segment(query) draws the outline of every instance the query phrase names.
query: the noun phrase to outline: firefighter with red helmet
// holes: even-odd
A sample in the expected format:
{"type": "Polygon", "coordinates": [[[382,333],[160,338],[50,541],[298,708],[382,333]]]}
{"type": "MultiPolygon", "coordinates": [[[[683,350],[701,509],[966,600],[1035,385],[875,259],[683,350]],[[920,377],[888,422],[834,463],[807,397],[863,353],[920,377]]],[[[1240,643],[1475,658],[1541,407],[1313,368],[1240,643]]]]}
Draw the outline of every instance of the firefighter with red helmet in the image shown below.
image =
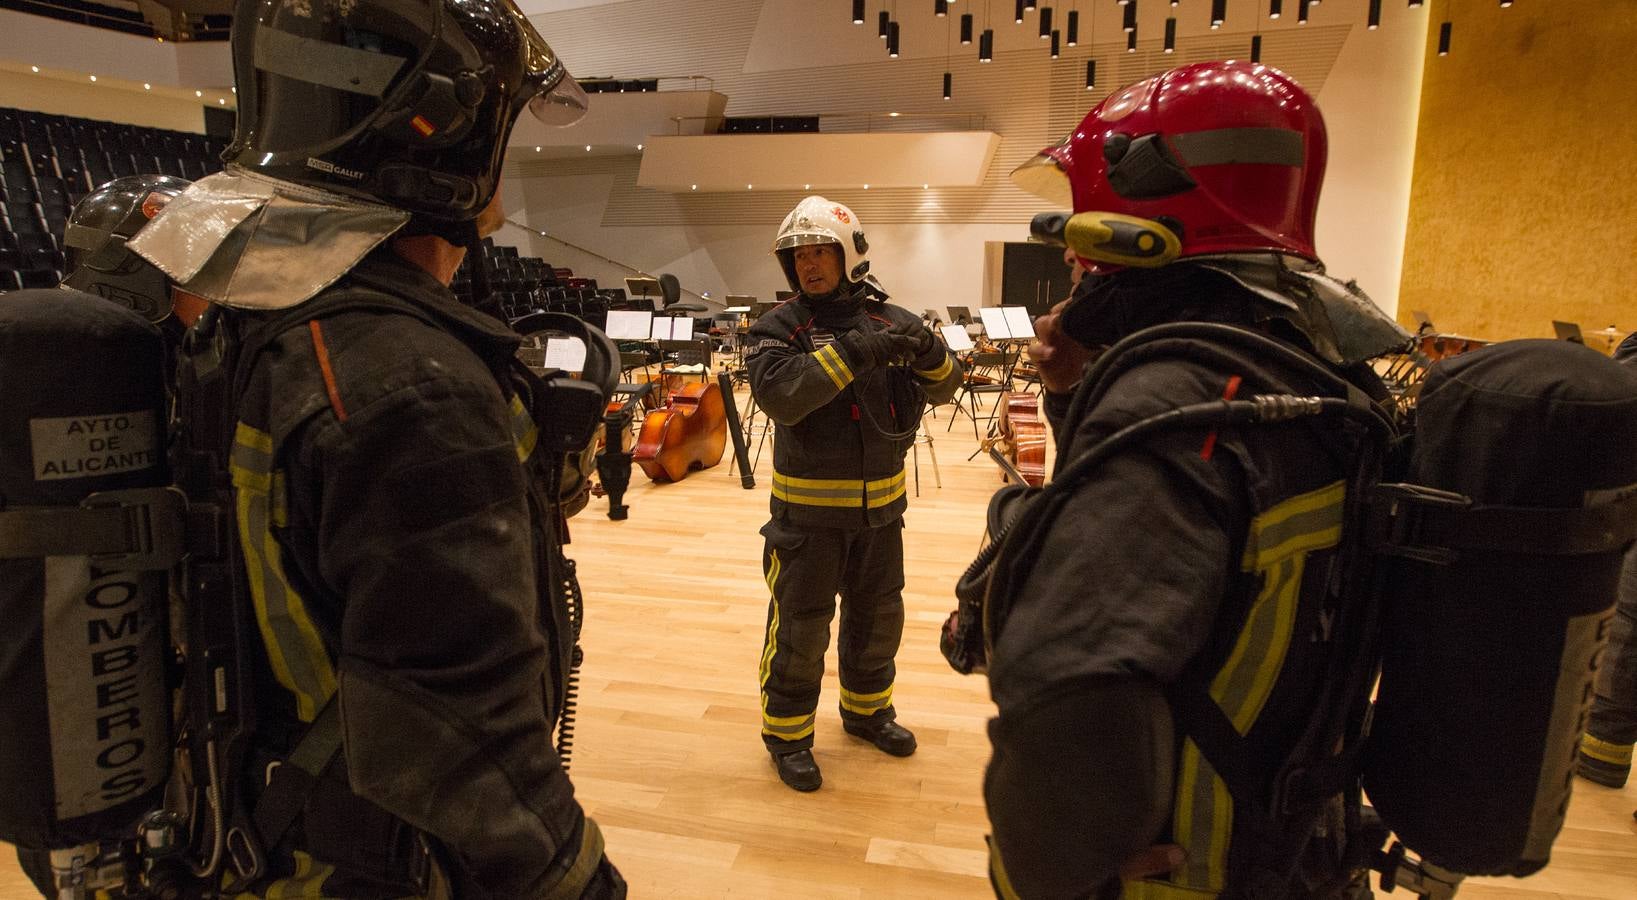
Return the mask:
{"type": "Polygon", "coordinates": [[[909,756],[916,749],[915,735],[897,723],[892,691],[904,617],[902,515],[907,505],[905,461],[926,404],[948,402],[961,382],[961,366],[913,313],[890,303],[869,273],[868,244],[862,224],[848,207],[813,195],[800,202],[782,223],[773,248],[797,297],[759,317],[750,332],[747,362],[753,395],[776,426],[771,518],[764,528],[764,574],[772,594],[759,676],[762,701],[761,734],[781,780],[797,791],[817,790],[823,780],[811,752],[830,624],[840,594],[840,713],[845,730],[893,756],[909,756]]]}
{"type": "Polygon", "coordinates": [[[991,582],[988,666],[997,711],[984,789],[993,828],[990,875],[1001,897],[1121,897],[1346,896],[1360,875],[1340,860],[1341,792],[1302,795],[1299,825],[1269,810],[1277,773],[1315,713],[1311,681],[1337,651],[1324,624],[1356,436],[1336,422],[1313,420],[1259,428],[1175,428],[1114,452],[1095,448],[1126,426],[1189,404],[1267,394],[1312,396],[1379,395],[1379,385],[1357,364],[1403,338],[1361,293],[1326,276],[1314,248],[1314,224],[1326,157],[1326,132],[1318,107],[1298,84],[1274,68],[1239,62],[1206,62],[1170,70],[1117,91],[1095,107],[1070,136],[1015,172],[1018,184],[1072,205],[1072,214],[1036,217],[1036,231],[1066,244],[1090,271],[1070,299],[1040,321],[1031,354],[1040,368],[1059,449],[1057,471],[1106,453],[1039,527],[1005,545],[1016,560],[1006,589],[991,582]]]}

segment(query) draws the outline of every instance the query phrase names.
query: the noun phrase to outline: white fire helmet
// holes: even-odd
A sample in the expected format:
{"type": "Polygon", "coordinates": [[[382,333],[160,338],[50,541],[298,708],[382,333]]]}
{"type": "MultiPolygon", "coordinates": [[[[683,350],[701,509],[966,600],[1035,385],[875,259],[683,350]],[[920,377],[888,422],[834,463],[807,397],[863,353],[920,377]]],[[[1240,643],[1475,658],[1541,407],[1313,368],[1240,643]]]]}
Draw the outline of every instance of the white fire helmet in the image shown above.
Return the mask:
{"type": "Polygon", "coordinates": [[[869,272],[868,245],[862,225],[849,208],[814,194],[802,200],[785,218],[778,232],[773,250],[781,265],[793,290],[800,290],[794,267],[794,249],[799,246],[832,243],[838,244],[842,255],[842,270],[849,285],[857,285],[869,272]]]}

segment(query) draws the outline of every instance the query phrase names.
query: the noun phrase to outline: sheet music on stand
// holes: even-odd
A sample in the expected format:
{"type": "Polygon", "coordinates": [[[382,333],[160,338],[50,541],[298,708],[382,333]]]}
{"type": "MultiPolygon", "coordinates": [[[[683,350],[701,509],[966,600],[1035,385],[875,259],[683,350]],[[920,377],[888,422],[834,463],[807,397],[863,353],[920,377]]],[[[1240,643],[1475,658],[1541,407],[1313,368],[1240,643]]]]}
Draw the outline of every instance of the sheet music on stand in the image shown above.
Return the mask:
{"type": "Polygon", "coordinates": [[[1035,334],[1026,309],[1022,307],[983,307],[978,310],[986,333],[992,340],[1029,340],[1034,338],[1035,334]]]}
{"type": "Polygon", "coordinates": [[[1019,340],[1031,340],[1036,336],[1027,309],[1023,307],[1003,307],[1002,310],[1011,333],[1011,338],[1019,340]]]}
{"type": "Polygon", "coordinates": [[[553,368],[568,372],[579,373],[584,371],[587,353],[585,344],[581,339],[569,336],[547,338],[544,356],[544,364],[546,368],[553,368]]]}
{"type": "Polygon", "coordinates": [[[653,318],[649,339],[656,340],[671,340],[688,341],[693,339],[694,320],[684,315],[675,317],[657,317],[653,318]]]}
{"type": "Polygon", "coordinates": [[[646,311],[610,310],[607,315],[607,335],[613,340],[651,340],[653,313],[646,311]]]}
{"type": "Polygon", "coordinates": [[[958,352],[962,352],[974,349],[975,345],[967,331],[964,325],[944,325],[939,329],[944,337],[949,350],[958,352]]]}

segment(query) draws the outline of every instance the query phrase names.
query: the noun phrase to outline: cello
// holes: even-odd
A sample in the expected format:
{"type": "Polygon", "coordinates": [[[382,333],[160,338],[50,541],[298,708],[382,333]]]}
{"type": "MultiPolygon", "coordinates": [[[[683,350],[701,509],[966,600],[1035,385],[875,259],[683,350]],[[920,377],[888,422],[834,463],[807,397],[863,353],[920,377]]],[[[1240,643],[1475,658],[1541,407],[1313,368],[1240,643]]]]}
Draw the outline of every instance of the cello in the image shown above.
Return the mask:
{"type": "Polygon", "coordinates": [[[1002,398],[1000,416],[1000,436],[997,442],[1007,458],[1028,485],[1038,487],[1045,483],[1046,424],[1040,416],[1038,396],[1023,392],[1007,392],[1002,398]]]}
{"type": "Polygon", "coordinates": [[[689,385],[671,394],[667,407],[647,413],[632,454],[634,460],[651,480],[658,482],[672,482],[682,480],[689,472],[718,465],[723,455],[727,437],[725,408],[720,388],[716,383],[702,382],[689,385]]]}

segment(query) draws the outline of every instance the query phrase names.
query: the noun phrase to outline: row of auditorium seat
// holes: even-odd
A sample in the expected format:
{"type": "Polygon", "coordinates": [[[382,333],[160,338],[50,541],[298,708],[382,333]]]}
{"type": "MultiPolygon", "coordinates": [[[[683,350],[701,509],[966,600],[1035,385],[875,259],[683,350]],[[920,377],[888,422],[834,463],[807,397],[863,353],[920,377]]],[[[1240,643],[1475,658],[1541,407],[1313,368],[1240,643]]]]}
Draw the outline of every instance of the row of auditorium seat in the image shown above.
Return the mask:
{"type": "Polygon", "coordinates": [[[760,133],[816,133],[820,131],[820,119],[815,116],[771,116],[749,117],[740,116],[724,118],[718,133],[725,134],[760,133]]]}
{"type": "MultiPolygon", "coordinates": [[[[77,0],[49,0],[45,2],[30,0],[0,0],[0,8],[53,18],[62,21],[147,37],[174,37],[157,32],[138,9],[77,0]]],[[[223,14],[198,15],[189,13],[185,27],[186,39],[197,41],[224,40],[228,39],[232,16],[223,14]]]]}
{"type": "Polygon", "coordinates": [[[652,300],[632,301],[623,288],[599,288],[595,280],[576,277],[570,269],[553,266],[539,257],[522,257],[515,247],[496,245],[492,238],[485,238],[479,254],[469,254],[456,274],[451,288],[466,301],[472,300],[471,265],[484,265],[492,300],[510,322],[538,312],[561,312],[577,316],[600,328],[605,327],[609,309],[652,309],[652,300]]]}
{"type": "Polygon", "coordinates": [[[227,141],[203,135],[6,108],[0,108],[0,290],[57,285],[65,265],[61,239],[71,207],[95,188],[118,177],[142,174],[165,174],[194,180],[219,170],[227,141]]]}

